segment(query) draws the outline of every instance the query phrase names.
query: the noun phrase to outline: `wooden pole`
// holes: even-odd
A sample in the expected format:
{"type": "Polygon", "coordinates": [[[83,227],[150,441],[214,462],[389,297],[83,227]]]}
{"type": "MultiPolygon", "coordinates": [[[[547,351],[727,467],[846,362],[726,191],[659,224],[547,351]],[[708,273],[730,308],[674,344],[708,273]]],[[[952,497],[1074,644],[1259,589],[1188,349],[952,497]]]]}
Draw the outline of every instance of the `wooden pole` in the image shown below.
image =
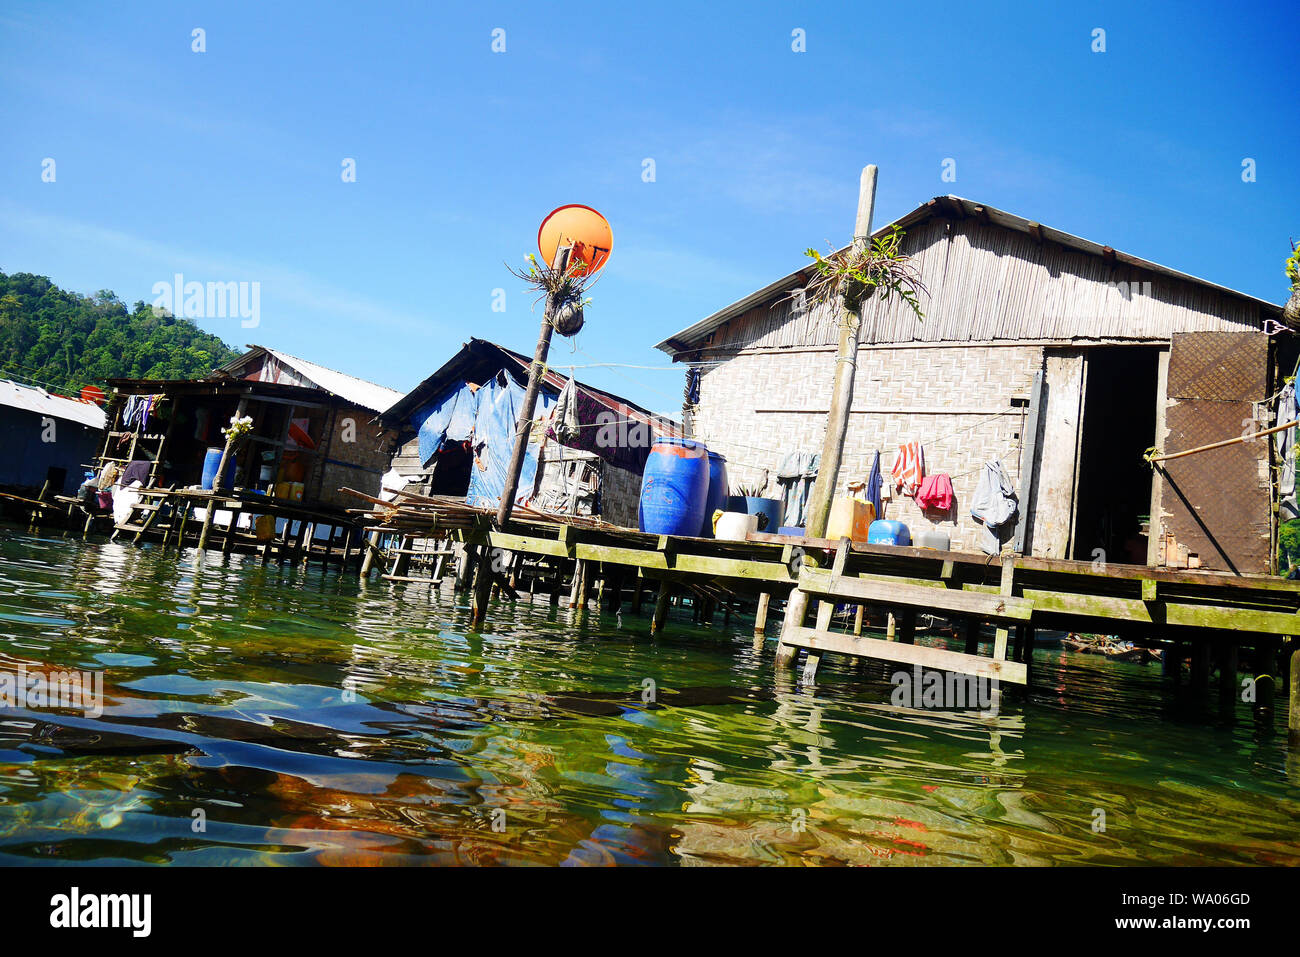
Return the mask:
{"type": "Polygon", "coordinates": [[[485,619],[490,596],[493,577],[491,565],[491,559],[486,546],[482,546],[482,550],[478,557],[473,596],[471,628],[476,631],[480,629],[485,619]]]}
{"type": "MultiPolygon", "coordinates": [[[[782,635],[792,635],[803,626],[809,603],[809,594],[797,587],[790,594],[787,600],[785,613],[782,626],[782,635]]],[[[798,655],[799,647],[781,642],[777,649],[775,663],[778,669],[791,667],[798,655]]]]}
{"type": "MultiPolygon", "coordinates": [[[[223,449],[216,475],[214,476],[212,490],[214,496],[222,490],[227,462],[232,451],[233,441],[228,437],[223,449]]],[[[198,544],[200,560],[206,549],[214,518],[215,508],[215,498],[205,510],[205,516],[198,544]]],[[[247,396],[241,396],[237,404],[235,417],[243,417],[246,411],[248,400],[247,396]]]]}
{"type": "Polygon", "coordinates": [[[651,635],[659,634],[663,628],[668,614],[671,591],[670,582],[666,579],[661,578],[650,630],[651,635]]]}
{"type": "Polygon", "coordinates": [[[771,592],[762,592],[759,597],[755,617],[755,623],[754,634],[756,638],[761,639],[765,638],[767,618],[769,611],[771,596],[771,592]]]}
{"type": "Polygon", "coordinates": [[[1212,443],[1175,453],[1153,457],[1148,460],[1152,464],[1170,461],[1202,452],[1258,439],[1293,427],[1300,423],[1300,418],[1265,430],[1212,443]]]}
{"type": "MultiPolygon", "coordinates": [[[[838,477],[851,408],[862,310],[861,305],[856,312],[846,311],[840,326],[840,337],[834,376],[834,382],[820,464],[808,504],[806,536],[817,538],[824,537],[838,477]]],[[[860,190],[854,238],[856,242],[869,242],[878,171],[876,165],[869,165],[863,169],[860,180],[860,190]]]]}
{"type": "MultiPolygon", "coordinates": [[[[528,382],[516,425],[517,429],[514,446],[506,473],[505,482],[496,518],[497,527],[504,527],[511,515],[525,456],[538,394],[548,355],[553,328],[551,321],[555,304],[548,298],[533,361],[530,367],[528,382]]],[[[567,269],[570,251],[569,247],[557,250],[553,267],[561,272],[567,269]]]]}
{"type": "Polygon", "coordinates": [[[1290,656],[1289,675],[1290,696],[1289,701],[1288,728],[1288,738],[1290,747],[1294,749],[1300,749],[1300,650],[1293,650],[1290,656]]]}

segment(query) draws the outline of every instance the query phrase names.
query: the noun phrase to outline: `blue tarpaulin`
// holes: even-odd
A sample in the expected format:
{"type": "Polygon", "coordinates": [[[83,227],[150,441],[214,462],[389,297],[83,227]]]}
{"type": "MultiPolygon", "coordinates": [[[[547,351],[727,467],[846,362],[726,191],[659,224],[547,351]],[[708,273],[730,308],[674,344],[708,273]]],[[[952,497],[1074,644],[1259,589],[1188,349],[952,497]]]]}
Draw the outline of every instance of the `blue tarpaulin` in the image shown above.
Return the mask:
{"type": "MultiPolygon", "coordinates": [[[[494,508],[499,505],[516,433],[516,424],[525,389],[510,377],[499,374],[475,391],[466,383],[448,390],[413,415],[412,420],[418,423],[419,455],[426,467],[446,442],[470,441],[474,455],[466,501],[471,505],[494,508]]],[[[531,494],[536,476],[538,445],[530,441],[526,452],[518,488],[517,503],[531,494]]],[[[539,418],[548,413],[556,399],[543,390],[538,395],[534,417],[539,418]]]]}
{"type": "Polygon", "coordinates": [[[474,389],[462,382],[459,386],[453,387],[415,413],[412,420],[418,424],[419,454],[422,465],[427,468],[434,456],[447,441],[464,441],[471,438],[477,413],[477,397],[474,389]]]}

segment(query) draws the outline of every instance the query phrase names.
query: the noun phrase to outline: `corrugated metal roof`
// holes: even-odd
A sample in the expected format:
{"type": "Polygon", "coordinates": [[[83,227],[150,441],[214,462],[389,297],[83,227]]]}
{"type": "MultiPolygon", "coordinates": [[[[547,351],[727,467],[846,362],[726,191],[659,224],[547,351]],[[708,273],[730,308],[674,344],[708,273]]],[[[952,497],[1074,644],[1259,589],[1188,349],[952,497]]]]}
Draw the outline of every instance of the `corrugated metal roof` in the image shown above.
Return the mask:
{"type": "Polygon", "coordinates": [[[26,386],[4,379],[0,384],[0,404],[70,421],[101,430],[105,427],[105,412],[100,406],[76,399],[51,394],[42,389],[26,386]]]}
{"type": "MultiPolygon", "coordinates": [[[[948,194],[933,198],[897,220],[874,231],[873,237],[883,236],[895,225],[904,229],[937,216],[955,219],[976,218],[984,222],[1025,233],[1040,241],[1056,243],[1064,247],[1202,286],[1256,305],[1265,313],[1280,318],[1281,306],[1067,233],[981,203],[948,194]]],[[[811,267],[805,266],[718,311],[657,344],[656,348],[672,356],[692,349],[697,341],[717,329],[724,323],[805,282],[811,267]]]]}
{"type": "Polygon", "coordinates": [[[223,366],[218,372],[231,372],[259,354],[267,354],[274,357],[279,363],[292,368],[312,384],[321,389],[339,396],[357,405],[375,412],[383,412],[402,397],[403,393],[317,364],[280,351],[257,345],[249,345],[250,350],[223,366]]]}

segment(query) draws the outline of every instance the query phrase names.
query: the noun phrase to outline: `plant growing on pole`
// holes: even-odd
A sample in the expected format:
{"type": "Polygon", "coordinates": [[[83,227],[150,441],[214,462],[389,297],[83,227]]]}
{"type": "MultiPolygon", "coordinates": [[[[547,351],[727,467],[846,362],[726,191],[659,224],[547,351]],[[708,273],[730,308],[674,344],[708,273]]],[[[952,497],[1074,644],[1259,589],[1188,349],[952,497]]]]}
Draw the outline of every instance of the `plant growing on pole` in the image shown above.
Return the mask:
{"type": "Polygon", "coordinates": [[[516,268],[506,264],[506,269],[540,295],[534,303],[545,301],[545,319],[560,335],[571,336],[580,331],[584,322],[584,308],[592,301],[583,295],[601,274],[591,272],[583,259],[564,254],[557,258],[564,260],[563,264],[548,265],[530,253],[525,258],[528,265],[524,268],[516,268]]]}
{"type": "Polygon", "coordinates": [[[842,306],[841,321],[855,317],[867,300],[878,294],[883,302],[895,296],[906,302],[920,320],[925,319],[919,303],[919,294],[929,294],[911,257],[900,252],[905,232],[894,224],[887,233],[875,238],[857,239],[846,248],[823,255],[814,248],[808,248],[805,253],[813,262],[814,274],[804,289],[791,293],[792,297],[802,293],[806,301],[814,305],[827,304],[842,306]]]}
{"type": "Polygon", "coordinates": [[[1295,323],[1300,322],[1300,248],[1292,241],[1292,252],[1285,265],[1285,274],[1289,281],[1291,286],[1289,299],[1284,308],[1283,317],[1289,322],[1295,323]]]}

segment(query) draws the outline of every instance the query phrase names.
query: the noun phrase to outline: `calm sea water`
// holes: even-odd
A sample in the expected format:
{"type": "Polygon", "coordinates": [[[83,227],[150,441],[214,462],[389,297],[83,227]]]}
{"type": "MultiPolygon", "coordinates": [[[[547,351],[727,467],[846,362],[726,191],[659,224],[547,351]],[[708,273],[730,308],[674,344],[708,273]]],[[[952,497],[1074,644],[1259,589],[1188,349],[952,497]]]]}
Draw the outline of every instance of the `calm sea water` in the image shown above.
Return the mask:
{"type": "Polygon", "coordinates": [[[353,864],[1300,864],[1300,760],[1286,752],[1285,717],[1261,727],[1243,703],[1225,720],[1216,703],[1177,697],[1156,666],[1127,665],[1040,649],[1033,692],[1005,694],[997,716],[894,708],[885,672],[825,660],[814,692],[775,680],[771,651],[758,655],[743,621],[707,629],[673,617],[665,636],[650,639],[646,618],[555,610],[545,603],[495,606],[483,634],[470,633],[465,605],[421,586],[360,585],[355,575],[267,566],[239,557],[202,566],[145,548],[34,536],[0,525],[0,669],[102,671],[105,687],[104,713],[0,709],[0,863],[353,864]],[[659,706],[642,704],[646,678],[655,682],[659,706]]]}

